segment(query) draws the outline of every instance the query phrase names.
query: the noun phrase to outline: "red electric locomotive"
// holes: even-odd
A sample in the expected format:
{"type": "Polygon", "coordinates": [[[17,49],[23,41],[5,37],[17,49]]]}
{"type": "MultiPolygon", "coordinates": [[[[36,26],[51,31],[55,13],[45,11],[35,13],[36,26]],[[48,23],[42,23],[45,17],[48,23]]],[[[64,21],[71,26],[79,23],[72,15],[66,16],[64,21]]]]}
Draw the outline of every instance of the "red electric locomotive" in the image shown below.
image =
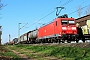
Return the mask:
{"type": "Polygon", "coordinates": [[[72,41],[76,41],[77,42],[78,41],[77,37],[78,37],[77,33],[76,22],[74,18],[67,18],[69,17],[65,14],[66,15],[60,16],[57,18],[52,22],[46,25],[39,28],[38,31],[38,41],[41,42],[39,41],[44,42],[60,42],[64,43],[66,41],[70,43],[72,41]]]}

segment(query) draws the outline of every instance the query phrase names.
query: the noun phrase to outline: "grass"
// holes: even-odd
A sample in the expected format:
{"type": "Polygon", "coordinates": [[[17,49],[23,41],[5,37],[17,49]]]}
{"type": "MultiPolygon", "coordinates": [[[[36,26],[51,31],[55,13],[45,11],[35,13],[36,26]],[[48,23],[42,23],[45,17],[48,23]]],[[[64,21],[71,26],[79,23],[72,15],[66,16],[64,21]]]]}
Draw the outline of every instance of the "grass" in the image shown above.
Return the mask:
{"type": "Polygon", "coordinates": [[[68,47],[62,46],[64,47],[52,46],[39,46],[25,45],[15,45],[11,48],[13,49],[17,49],[15,50],[19,49],[23,49],[24,50],[20,52],[27,55],[28,56],[39,59],[40,60],[40,58],[42,58],[41,60],[45,59],[43,58],[42,57],[47,56],[51,56],[59,58],[65,60],[90,60],[90,48],[86,48],[72,47],[68,47]],[[33,54],[32,53],[39,53],[40,54],[33,54]],[[28,53],[30,50],[31,53],[28,53]],[[26,52],[23,51],[28,51],[26,52]]]}
{"type": "Polygon", "coordinates": [[[13,58],[19,58],[17,55],[5,48],[3,47],[5,46],[1,46],[0,49],[0,56],[7,56],[13,58]]]}

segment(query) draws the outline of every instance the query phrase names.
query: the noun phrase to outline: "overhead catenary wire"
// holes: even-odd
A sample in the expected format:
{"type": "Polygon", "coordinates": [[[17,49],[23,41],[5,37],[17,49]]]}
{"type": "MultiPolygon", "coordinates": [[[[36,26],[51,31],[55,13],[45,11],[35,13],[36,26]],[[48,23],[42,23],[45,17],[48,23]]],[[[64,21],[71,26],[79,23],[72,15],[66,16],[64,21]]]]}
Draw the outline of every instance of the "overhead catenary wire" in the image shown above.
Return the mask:
{"type": "Polygon", "coordinates": [[[60,6],[62,6],[66,5],[72,1],[74,0],[68,0],[67,2],[62,5],[60,6]]]}
{"type": "MultiPolygon", "coordinates": [[[[56,11],[57,10],[54,10],[42,18],[38,20],[38,22],[48,16],[56,11]]],[[[67,2],[62,5],[60,6],[62,6],[66,5],[72,1],[74,0],[68,0],[67,2]]]]}
{"type": "MultiPolygon", "coordinates": [[[[48,14],[37,21],[30,25],[31,26],[37,23],[48,16],[56,11],[57,10],[54,10],[48,14]]],[[[74,0],[68,0],[68,1],[61,5],[62,6],[63,6],[68,4],[72,1],[74,0]]]]}
{"type": "MultiPolygon", "coordinates": [[[[51,8],[44,13],[42,15],[46,13],[52,9],[55,7],[53,7],[51,8]]],[[[60,2],[55,5],[55,6],[61,3],[63,1],[58,1],[60,2]]]]}
{"type": "MultiPolygon", "coordinates": [[[[32,25],[39,22],[40,21],[51,14],[55,12],[55,10],[54,10],[48,14],[37,21],[32,24],[30,25],[32,25]]],[[[56,4],[56,5],[62,2],[60,0],[60,2],[56,4]]],[[[51,10],[50,8],[47,12],[50,10],[51,10]]],[[[52,8],[53,8],[53,7],[52,6],[52,8]]],[[[45,13],[44,12],[44,14],[45,14],[45,13]]],[[[43,14],[42,13],[42,15],[43,15],[43,14]]]]}
{"type": "Polygon", "coordinates": [[[30,26],[35,24],[36,23],[37,23],[48,16],[56,11],[54,10],[48,14],[37,21],[30,25],[30,26]]]}
{"type": "MultiPolygon", "coordinates": [[[[90,4],[88,5],[87,5],[83,7],[80,9],[81,10],[89,6],[90,6],[90,4]]],[[[68,14],[69,15],[74,13],[78,11],[80,10],[77,10],[75,11],[74,11],[68,14]]]]}
{"type": "Polygon", "coordinates": [[[25,24],[25,25],[20,28],[21,29],[25,27],[28,23],[25,24]]]}
{"type": "MultiPolygon", "coordinates": [[[[72,12],[67,15],[70,15],[80,10],[76,10],[72,12]]],[[[90,4],[81,8],[79,9],[81,10],[89,6],[90,4]]],[[[83,4],[89,0],[84,0],[86,1],[82,2],[82,4],[83,4]]]]}

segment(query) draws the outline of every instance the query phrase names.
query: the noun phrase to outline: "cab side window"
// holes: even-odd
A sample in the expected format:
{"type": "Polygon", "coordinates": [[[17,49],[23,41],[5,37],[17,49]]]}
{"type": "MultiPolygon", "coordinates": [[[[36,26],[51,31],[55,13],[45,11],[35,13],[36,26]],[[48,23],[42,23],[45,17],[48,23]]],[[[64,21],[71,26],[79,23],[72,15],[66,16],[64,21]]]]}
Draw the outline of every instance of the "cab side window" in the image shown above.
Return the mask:
{"type": "Polygon", "coordinates": [[[58,26],[58,22],[56,20],[56,26],[58,26]]]}

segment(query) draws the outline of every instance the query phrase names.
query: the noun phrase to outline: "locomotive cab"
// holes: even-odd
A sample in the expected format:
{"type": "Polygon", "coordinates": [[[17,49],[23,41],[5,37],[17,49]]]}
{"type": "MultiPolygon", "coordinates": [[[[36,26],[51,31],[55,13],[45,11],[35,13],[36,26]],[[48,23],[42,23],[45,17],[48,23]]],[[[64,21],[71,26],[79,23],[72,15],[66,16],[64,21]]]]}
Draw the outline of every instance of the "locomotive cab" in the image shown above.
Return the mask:
{"type": "Polygon", "coordinates": [[[74,19],[72,18],[68,18],[64,20],[61,20],[62,30],[62,38],[63,38],[69,41],[74,40],[74,42],[78,35],[77,34],[77,32],[76,23],[74,19]]]}
{"type": "Polygon", "coordinates": [[[55,34],[59,34],[60,38],[62,38],[62,42],[63,41],[67,40],[67,42],[76,41],[77,41],[78,34],[77,33],[76,22],[74,18],[68,18],[66,14],[65,17],[63,16],[58,17],[55,21],[56,23],[55,30],[55,34]]]}

